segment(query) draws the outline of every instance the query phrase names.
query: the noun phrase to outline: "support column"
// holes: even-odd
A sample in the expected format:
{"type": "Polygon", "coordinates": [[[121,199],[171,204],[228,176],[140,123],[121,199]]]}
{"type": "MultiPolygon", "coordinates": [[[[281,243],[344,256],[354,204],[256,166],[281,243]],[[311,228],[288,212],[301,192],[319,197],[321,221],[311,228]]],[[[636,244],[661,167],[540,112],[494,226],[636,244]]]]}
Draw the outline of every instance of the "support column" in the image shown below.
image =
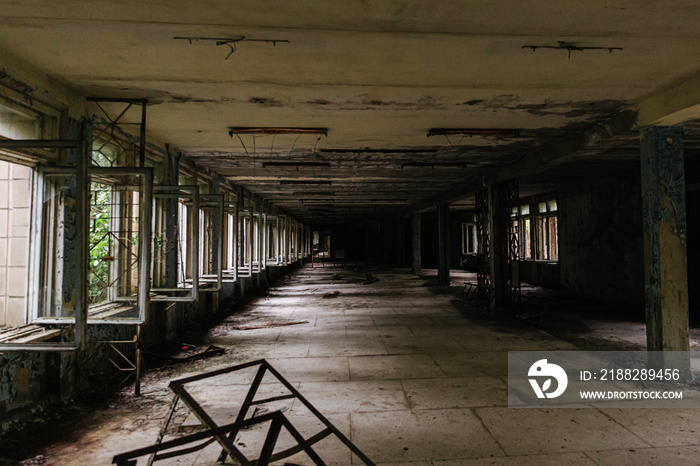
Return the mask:
{"type": "Polygon", "coordinates": [[[647,329],[647,350],[652,351],[689,351],[689,311],[687,269],[685,187],[682,127],[654,127],[643,130],[641,140],[641,165],[645,266],[645,306],[647,329]]]}
{"type": "Polygon", "coordinates": [[[508,188],[506,183],[493,184],[489,189],[488,223],[490,242],[490,261],[489,265],[492,291],[491,308],[497,308],[509,306],[510,302],[509,283],[510,274],[509,261],[509,235],[510,213],[508,197],[508,188]]]}
{"type": "Polygon", "coordinates": [[[449,220],[449,204],[445,203],[438,204],[438,264],[438,283],[445,286],[449,285],[449,220]]]}
{"type": "Polygon", "coordinates": [[[412,220],[412,272],[417,274],[421,272],[422,263],[421,262],[422,257],[421,244],[421,221],[422,213],[414,213],[412,220]]]}
{"type": "MultiPolygon", "coordinates": [[[[165,259],[165,282],[164,286],[168,288],[176,288],[178,280],[178,240],[179,236],[178,205],[178,199],[169,197],[165,199],[165,240],[167,245],[173,245],[166,250],[165,259]]],[[[180,152],[171,153],[168,147],[167,154],[167,172],[165,184],[169,186],[175,186],[179,185],[180,152]]]]}

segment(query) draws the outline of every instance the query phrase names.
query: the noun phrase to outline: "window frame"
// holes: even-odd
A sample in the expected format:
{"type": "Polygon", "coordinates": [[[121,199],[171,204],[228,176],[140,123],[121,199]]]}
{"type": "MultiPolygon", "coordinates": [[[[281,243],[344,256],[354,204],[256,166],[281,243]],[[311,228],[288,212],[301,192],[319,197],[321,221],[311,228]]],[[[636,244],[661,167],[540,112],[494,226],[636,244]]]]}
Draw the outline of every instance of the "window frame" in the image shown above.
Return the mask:
{"type": "Polygon", "coordinates": [[[223,225],[224,219],[224,196],[221,194],[201,194],[199,197],[198,211],[200,216],[199,223],[200,232],[199,237],[199,287],[199,292],[220,292],[223,288],[222,284],[223,276],[223,253],[224,229],[223,225]],[[216,234],[218,238],[216,250],[211,252],[216,256],[218,265],[215,273],[204,274],[204,271],[213,265],[204,263],[208,257],[204,253],[211,245],[211,241],[207,241],[207,232],[208,224],[214,222],[214,219],[218,220],[218,225],[216,228],[216,234]],[[211,283],[215,286],[206,288],[201,285],[211,283]]]}
{"type": "MultiPolygon", "coordinates": [[[[183,222],[181,214],[181,206],[187,205],[179,200],[183,199],[190,202],[191,214],[184,219],[187,231],[184,232],[186,244],[190,245],[192,256],[178,254],[178,276],[183,261],[191,276],[190,281],[192,285],[188,286],[187,272],[182,280],[178,279],[178,286],[174,288],[150,286],[153,293],[151,302],[194,302],[198,299],[199,283],[199,248],[191,246],[199,243],[199,217],[198,213],[199,197],[199,187],[195,185],[180,185],[176,186],[156,185],[153,189],[153,199],[154,205],[157,199],[174,199],[178,202],[177,211],[178,236],[176,247],[180,247],[182,232],[180,226],[183,222]],[[179,296],[162,295],[158,292],[169,293],[184,293],[179,296]]],[[[155,242],[155,226],[153,224],[151,238],[155,242]]],[[[151,261],[151,266],[155,268],[155,261],[151,261]]],[[[153,215],[153,222],[155,222],[156,215],[153,215]]]]}
{"type": "MultiPolygon", "coordinates": [[[[88,171],[88,186],[90,186],[92,176],[108,177],[113,176],[139,176],[141,180],[139,210],[139,256],[138,260],[139,280],[137,301],[139,309],[139,318],[90,318],[90,306],[88,302],[88,324],[115,324],[138,325],[147,323],[149,316],[151,273],[151,230],[153,214],[152,208],[153,200],[153,169],[149,167],[140,168],[130,167],[101,167],[89,166],[88,171]]],[[[107,304],[124,301],[124,298],[116,298],[110,300],[107,304]]],[[[120,221],[127,220],[119,211],[120,221]]],[[[110,274],[115,273],[111,269],[110,274]]],[[[86,235],[88,232],[86,224],[86,235]]]]}
{"type": "Polygon", "coordinates": [[[61,322],[74,327],[73,340],[64,342],[48,342],[0,343],[0,351],[39,351],[60,352],[84,349],[87,339],[87,261],[87,232],[88,184],[87,170],[88,166],[87,142],[83,140],[40,140],[0,140],[0,152],[4,150],[15,151],[30,149],[41,149],[76,150],[78,162],[73,167],[65,166],[40,166],[36,168],[31,196],[32,206],[30,229],[27,295],[27,309],[34,314],[34,307],[38,305],[38,295],[32,291],[38,288],[39,261],[42,252],[36,241],[37,235],[41,235],[40,221],[43,215],[38,206],[43,206],[42,195],[39,187],[43,185],[46,176],[51,174],[75,176],[76,183],[75,212],[74,224],[78,232],[84,232],[78,236],[76,252],[76,262],[84,265],[76,269],[71,296],[74,304],[74,315],[73,322],[61,322]]]}

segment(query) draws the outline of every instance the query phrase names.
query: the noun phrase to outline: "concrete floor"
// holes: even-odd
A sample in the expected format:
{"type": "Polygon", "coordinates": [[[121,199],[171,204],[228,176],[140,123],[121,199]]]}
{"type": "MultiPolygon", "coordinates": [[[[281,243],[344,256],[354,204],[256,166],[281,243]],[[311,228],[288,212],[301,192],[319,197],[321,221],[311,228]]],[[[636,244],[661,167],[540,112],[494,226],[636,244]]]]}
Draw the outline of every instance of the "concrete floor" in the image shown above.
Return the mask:
{"type": "MultiPolygon", "coordinates": [[[[507,409],[507,350],[574,350],[577,346],[526,325],[492,318],[480,311],[453,301],[465,276],[455,274],[450,289],[430,286],[430,274],[421,277],[400,271],[371,271],[380,281],[364,285],[365,273],[338,267],[306,267],[275,288],[269,297],[256,300],[249,307],[210,330],[205,342],[226,347],[226,355],[149,373],[144,384],[144,395],[138,399],[124,394],[105,409],[86,413],[70,437],[56,441],[43,451],[47,464],[74,465],[111,464],[112,455],[153,443],[169,405],[168,380],[264,357],[277,369],[375,463],[446,466],[459,465],[601,465],[700,464],[700,413],[692,410],[652,409],[507,409]],[[237,327],[305,320],[304,324],[249,330],[233,330],[237,327]]],[[[253,374],[249,371],[187,385],[219,424],[231,420],[253,374]]],[[[274,403],[307,435],[320,430],[318,421],[297,401],[282,401],[274,403]]],[[[323,440],[318,451],[329,464],[360,464],[338,441],[323,440]]],[[[198,453],[156,464],[213,465],[220,450],[215,444],[198,453]]],[[[236,439],[243,451],[250,452],[261,445],[262,433],[253,428],[236,439]]],[[[173,423],[183,433],[198,423],[184,410],[178,410],[173,423]]],[[[272,396],[285,392],[267,378],[261,390],[272,396]]],[[[312,464],[300,455],[286,460],[295,464],[312,464]]]]}

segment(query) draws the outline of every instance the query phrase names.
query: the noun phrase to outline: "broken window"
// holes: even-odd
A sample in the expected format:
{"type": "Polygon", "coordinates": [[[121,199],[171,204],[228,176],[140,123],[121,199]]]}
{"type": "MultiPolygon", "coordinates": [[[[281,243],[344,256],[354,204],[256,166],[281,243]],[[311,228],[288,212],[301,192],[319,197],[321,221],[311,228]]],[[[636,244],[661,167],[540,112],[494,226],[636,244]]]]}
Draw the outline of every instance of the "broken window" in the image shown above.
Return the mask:
{"type": "Polygon", "coordinates": [[[266,251],[265,255],[268,262],[274,265],[279,265],[281,262],[279,229],[280,224],[280,220],[278,216],[270,215],[265,215],[266,231],[266,251]]]}
{"type": "Polygon", "coordinates": [[[151,288],[153,294],[151,301],[177,302],[190,302],[197,300],[198,280],[192,280],[199,275],[198,245],[199,241],[199,214],[198,216],[199,192],[198,187],[193,185],[182,186],[155,186],[153,194],[154,203],[153,258],[153,280],[151,288]]]}
{"type": "Polygon", "coordinates": [[[152,172],[151,168],[119,168],[89,167],[88,259],[88,322],[113,323],[142,323],[146,321],[150,283],[150,247],[152,172]]]}
{"type": "Polygon", "coordinates": [[[215,194],[204,194],[200,196],[199,211],[199,246],[200,250],[199,259],[199,271],[200,291],[220,291],[222,287],[224,220],[223,195],[215,194]]]}

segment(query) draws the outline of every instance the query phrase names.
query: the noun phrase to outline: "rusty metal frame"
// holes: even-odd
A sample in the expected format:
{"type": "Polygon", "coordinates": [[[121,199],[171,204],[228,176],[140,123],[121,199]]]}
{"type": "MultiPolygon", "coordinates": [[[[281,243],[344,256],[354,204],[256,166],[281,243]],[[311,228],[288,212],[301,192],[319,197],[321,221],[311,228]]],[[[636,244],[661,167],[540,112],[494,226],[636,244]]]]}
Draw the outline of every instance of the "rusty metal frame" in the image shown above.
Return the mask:
{"type": "Polygon", "coordinates": [[[488,216],[489,210],[488,193],[487,189],[476,193],[476,224],[478,240],[477,259],[477,296],[482,299],[486,299],[489,304],[494,297],[494,294],[491,285],[491,281],[489,264],[490,254],[490,240],[488,232],[488,216]]]}
{"type": "Polygon", "coordinates": [[[100,128],[94,137],[95,141],[103,137],[106,143],[112,143],[122,147],[121,142],[123,138],[130,139],[134,142],[131,136],[121,130],[123,126],[139,126],[139,140],[138,145],[139,167],[145,167],[146,139],[146,110],[148,103],[148,99],[130,99],[99,97],[88,97],[86,100],[94,103],[104,117],[101,122],[93,120],[93,125],[100,126],[100,128]],[[123,120],[125,116],[134,105],[141,105],[140,122],[127,122],[123,120]],[[115,116],[107,109],[100,104],[104,103],[121,104],[126,106],[115,116]]]}
{"type": "Polygon", "coordinates": [[[219,458],[222,463],[229,455],[243,466],[265,466],[271,462],[283,459],[303,451],[318,465],[326,464],[313,449],[313,445],[333,434],[366,465],[375,466],[372,461],[325,417],[264,359],[172,381],[169,386],[174,393],[174,397],[171,407],[154,445],[113,456],[113,463],[122,466],[130,466],[136,464],[135,458],[150,455],[147,464],[151,465],[157,461],[192,453],[202,449],[215,442],[219,443],[223,450],[219,458]],[[186,384],[254,367],[258,369],[243,403],[234,422],[220,427],[185,388],[186,384]],[[260,415],[253,413],[252,417],[245,419],[251,407],[287,399],[295,399],[304,405],[326,428],[308,438],[303,437],[280,410],[260,415]],[[204,431],[163,442],[168,426],[181,400],[207,429],[204,431]],[[250,426],[270,422],[270,424],[264,444],[257,459],[248,459],[238,448],[234,442],[235,437],[239,431],[250,426]],[[256,400],[255,396],[267,372],[288,390],[289,394],[256,400]],[[297,445],[276,453],[274,451],[278,437],[283,426],[296,441],[297,445]],[[200,441],[204,441],[195,445],[174,450],[173,449],[200,441]]]}
{"type": "Polygon", "coordinates": [[[509,225],[509,236],[508,259],[510,274],[508,282],[510,300],[512,306],[519,310],[521,303],[521,285],[519,273],[520,247],[520,229],[519,184],[518,180],[510,180],[507,185],[509,213],[515,211],[515,215],[510,214],[509,225]]]}

